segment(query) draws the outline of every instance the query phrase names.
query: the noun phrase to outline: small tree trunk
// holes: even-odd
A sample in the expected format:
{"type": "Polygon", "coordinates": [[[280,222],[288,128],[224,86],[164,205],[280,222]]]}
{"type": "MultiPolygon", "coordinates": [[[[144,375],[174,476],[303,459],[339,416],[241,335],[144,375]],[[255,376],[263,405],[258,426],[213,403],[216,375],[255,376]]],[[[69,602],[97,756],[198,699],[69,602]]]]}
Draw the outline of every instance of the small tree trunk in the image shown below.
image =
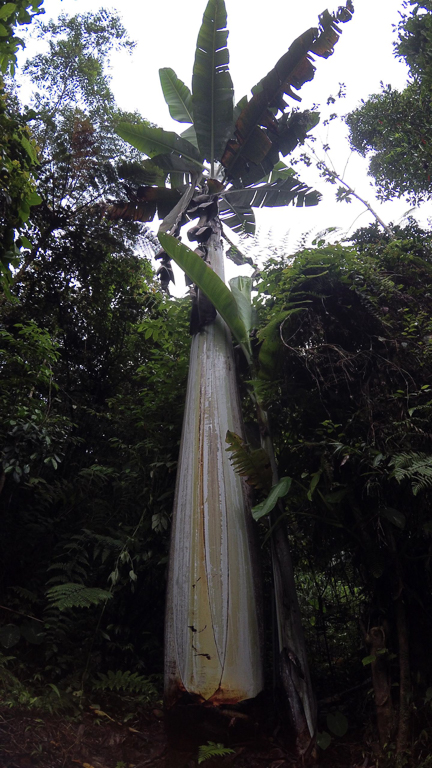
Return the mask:
{"type": "Polygon", "coordinates": [[[410,708],[411,686],[408,631],[405,606],[401,592],[396,601],[396,620],[398,639],[400,680],[399,683],[399,716],[397,740],[397,753],[401,754],[408,751],[410,738],[410,708]]]}
{"type": "Polygon", "coordinates": [[[395,717],[391,693],[391,680],[387,655],[378,653],[387,648],[387,640],[385,630],[383,626],[377,626],[371,628],[365,635],[365,641],[370,655],[376,657],[376,660],[371,663],[371,670],[374,693],[378,732],[381,746],[382,747],[393,739],[395,724],[395,717]]]}
{"type": "MultiPolygon", "coordinates": [[[[286,528],[278,519],[284,512],[283,504],[280,502],[270,515],[270,522],[272,529],[271,545],[279,651],[279,674],[285,697],[285,701],[294,734],[297,754],[304,756],[313,745],[316,732],[317,706],[311,680],[300,610],[294,576],[294,572],[286,528]]],[[[266,413],[257,402],[257,410],[260,427],[262,444],[269,456],[272,469],[272,481],[274,486],[279,480],[278,471],[266,413]]]]}
{"type": "MultiPolygon", "coordinates": [[[[232,468],[226,448],[226,434],[229,430],[241,435],[243,431],[230,333],[219,315],[215,322],[194,336],[192,343],[184,422],[178,468],[172,532],[167,597],[165,637],[165,697],[167,706],[173,705],[184,693],[193,694],[196,701],[218,704],[232,704],[255,697],[263,687],[260,605],[248,487],[232,468]]],[[[223,252],[219,229],[207,243],[209,263],[223,280],[223,252]]]]}

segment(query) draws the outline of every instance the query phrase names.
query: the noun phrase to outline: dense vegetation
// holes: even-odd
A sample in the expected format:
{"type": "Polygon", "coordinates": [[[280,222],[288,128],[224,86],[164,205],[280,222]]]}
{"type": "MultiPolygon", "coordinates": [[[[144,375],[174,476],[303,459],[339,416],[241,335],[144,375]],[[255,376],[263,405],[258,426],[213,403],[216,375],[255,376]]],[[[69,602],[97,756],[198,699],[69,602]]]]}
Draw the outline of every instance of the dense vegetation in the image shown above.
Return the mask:
{"type": "MultiPolygon", "coordinates": [[[[33,112],[21,106],[9,88],[2,91],[6,144],[0,222],[5,270],[0,307],[0,424],[1,446],[0,503],[0,672],[2,705],[79,714],[96,695],[118,718],[160,697],[166,560],[189,355],[189,303],[161,293],[150,260],[153,236],[140,224],[107,220],[105,208],[124,194],[130,162],[139,156],[113,132],[121,119],[146,125],[140,115],[122,115],[116,106],[104,68],[113,46],[132,47],[117,17],[104,11],[41,26],[50,44],[50,55],[37,57],[25,67],[34,84],[33,112]]],[[[255,278],[257,321],[251,338],[261,394],[268,411],[281,477],[288,478],[279,525],[286,526],[291,544],[314,686],[319,702],[320,749],[348,734],[370,755],[381,751],[380,761],[427,766],[431,740],[432,667],[428,650],[432,641],[431,571],[432,411],[432,234],[412,221],[387,233],[376,225],[357,231],[349,244],[319,242],[294,254],[269,250],[267,261],[255,278]]],[[[391,132],[377,127],[389,120],[389,99],[414,109],[411,89],[421,89],[422,111],[413,110],[427,149],[430,133],[426,87],[430,80],[429,5],[421,2],[401,21],[398,54],[406,57],[414,80],[401,95],[390,91],[372,98],[350,120],[351,130],[361,133],[362,148],[375,147],[361,119],[387,140],[391,132]]],[[[384,196],[406,193],[413,199],[429,195],[424,156],[405,173],[406,144],[392,146],[377,178],[384,196]]],[[[256,526],[261,538],[266,610],[267,678],[271,686],[271,591],[269,534],[265,515],[256,526]]],[[[238,354],[239,375],[250,445],[256,449],[260,439],[248,393],[249,376],[238,354]]],[[[411,122],[405,131],[403,141],[413,141],[417,123],[411,122]]],[[[17,22],[10,18],[10,40],[17,22]]]]}

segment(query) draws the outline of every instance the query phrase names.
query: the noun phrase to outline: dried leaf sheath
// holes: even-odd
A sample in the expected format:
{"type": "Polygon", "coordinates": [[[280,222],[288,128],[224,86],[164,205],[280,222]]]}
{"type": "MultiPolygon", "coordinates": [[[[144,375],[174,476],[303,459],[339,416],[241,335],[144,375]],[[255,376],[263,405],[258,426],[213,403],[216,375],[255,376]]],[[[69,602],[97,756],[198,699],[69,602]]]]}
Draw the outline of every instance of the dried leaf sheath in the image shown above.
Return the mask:
{"type": "MultiPolygon", "coordinates": [[[[237,432],[242,430],[230,336],[223,321],[219,318],[194,337],[192,344],[187,398],[179,463],[171,545],[166,624],[165,690],[167,703],[172,704],[183,690],[218,703],[236,702],[256,696],[263,686],[257,591],[246,490],[243,481],[232,468],[226,449],[225,437],[228,429],[237,432]]],[[[222,266],[222,252],[219,244],[215,250],[220,273],[222,266]]],[[[210,239],[218,242],[217,235],[210,239]]]]}

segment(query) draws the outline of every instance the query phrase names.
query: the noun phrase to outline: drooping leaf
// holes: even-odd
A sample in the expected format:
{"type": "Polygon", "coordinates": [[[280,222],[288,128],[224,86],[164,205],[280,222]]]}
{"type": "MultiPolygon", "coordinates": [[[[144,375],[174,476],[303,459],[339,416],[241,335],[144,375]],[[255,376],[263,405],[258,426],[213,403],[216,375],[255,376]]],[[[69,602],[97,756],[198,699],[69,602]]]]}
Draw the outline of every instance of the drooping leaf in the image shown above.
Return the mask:
{"type": "Polygon", "coordinates": [[[251,257],[247,256],[239,250],[239,248],[233,244],[232,244],[226,252],[226,257],[232,261],[238,266],[241,266],[247,264],[255,268],[255,265],[251,257]]]}
{"type": "Polygon", "coordinates": [[[228,68],[229,54],[227,46],[228,30],[226,29],[227,17],[224,0],[209,0],[206,8],[198,37],[193,71],[192,84],[194,125],[201,155],[211,163],[215,160],[220,160],[232,127],[233,119],[233,87],[228,68]]]}
{"type": "Polygon", "coordinates": [[[278,500],[287,494],[291,486],[292,478],[287,476],[280,479],[278,483],[272,487],[270,493],[264,501],[252,508],[252,514],[255,520],[258,520],[272,511],[276,505],[278,500]]]}
{"type": "Polygon", "coordinates": [[[269,180],[271,183],[279,179],[285,179],[294,177],[296,175],[294,169],[286,165],[283,161],[279,161],[274,167],[271,173],[269,180]]]}
{"type": "Polygon", "coordinates": [[[160,232],[164,232],[169,233],[174,232],[179,223],[182,219],[184,213],[187,209],[194,194],[195,187],[200,177],[200,174],[193,174],[190,183],[177,203],[166,215],[160,227],[160,232]]]}
{"type": "Polygon", "coordinates": [[[135,125],[130,123],[122,122],[116,127],[116,133],[122,138],[140,151],[152,158],[158,155],[173,152],[187,160],[197,169],[202,167],[200,154],[196,148],[190,142],[174,133],[166,131],[161,128],[153,128],[146,125],[135,125]]]}
{"type": "Polygon", "coordinates": [[[253,450],[244,441],[240,436],[233,432],[227,430],[226,441],[230,447],[226,449],[231,455],[230,457],[233,467],[238,474],[245,477],[248,484],[258,489],[268,492],[271,486],[272,472],[269,457],[265,450],[261,448],[253,450]]]}
{"type": "Polygon", "coordinates": [[[222,197],[219,203],[219,215],[223,223],[230,227],[237,234],[243,233],[253,235],[255,232],[255,215],[250,205],[243,206],[237,201],[232,201],[222,197]]]}
{"type": "Polygon", "coordinates": [[[135,200],[124,202],[114,203],[108,206],[106,210],[106,214],[110,220],[136,221],[147,222],[152,220],[157,212],[160,219],[163,219],[174,207],[181,197],[182,191],[178,189],[171,189],[163,187],[140,187],[137,192],[135,200]]]}
{"type": "Polygon", "coordinates": [[[173,69],[169,68],[163,68],[159,70],[160,80],[165,100],[168,106],[171,117],[175,120],[182,123],[193,123],[192,106],[192,95],[189,89],[177,76],[173,69]]]}
{"type": "MultiPolygon", "coordinates": [[[[276,120],[275,114],[281,109],[282,113],[287,105],[283,98],[286,93],[298,102],[299,98],[292,89],[299,90],[306,81],[313,79],[315,69],[310,53],[326,58],[331,54],[341,32],[336,21],[345,21],[351,18],[351,13],[342,7],[335,17],[326,12],[321,15],[319,29],[312,28],[296,39],[276,65],[252,90],[253,96],[238,116],[235,126],[235,139],[228,143],[221,162],[232,179],[243,179],[250,163],[260,165],[270,158],[270,166],[278,161],[281,142],[287,141],[286,128],[286,120],[276,120]]],[[[271,172],[271,166],[266,172],[271,172]]]]}
{"type": "Polygon", "coordinates": [[[164,233],[159,233],[159,239],[163,248],[174,261],[185,271],[188,276],[209,299],[225,321],[236,339],[243,347],[249,343],[247,331],[239,314],[237,304],[231,292],[215,272],[194,252],[175,238],[164,233]]]}
{"type": "Polygon", "coordinates": [[[253,188],[229,190],[223,194],[223,199],[231,205],[237,208],[244,209],[248,207],[277,207],[286,206],[292,203],[299,207],[316,205],[319,202],[320,194],[301,182],[297,177],[293,177],[290,175],[284,179],[278,179],[273,182],[262,184],[253,188]]]}
{"type": "Polygon", "coordinates": [[[247,276],[238,276],[231,279],[229,283],[231,290],[237,304],[239,314],[248,333],[250,332],[253,326],[253,309],[251,300],[252,282],[252,278],[247,276]]]}
{"type": "Polygon", "coordinates": [[[118,168],[118,174],[121,179],[141,185],[153,185],[164,186],[166,178],[166,174],[151,160],[145,160],[140,163],[136,162],[123,162],[118,168]]]}

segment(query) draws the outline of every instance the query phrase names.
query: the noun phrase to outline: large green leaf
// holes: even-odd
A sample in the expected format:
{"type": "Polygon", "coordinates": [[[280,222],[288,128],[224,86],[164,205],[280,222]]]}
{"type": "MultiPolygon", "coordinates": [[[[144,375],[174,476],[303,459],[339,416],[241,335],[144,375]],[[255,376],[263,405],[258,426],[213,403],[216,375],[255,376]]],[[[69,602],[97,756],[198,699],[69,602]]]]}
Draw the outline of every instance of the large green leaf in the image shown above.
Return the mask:
{"type": "Polygon", "coordinates": [[[182,123],[193,123],[192,106],[192,96],[189,89],[177,76],[173,69],[169,68],[163,68],[159,70],[160,80],[165,100],[168,106],[171,117],[175,120],[182,123]]]}
{"type": "Polygon", "coordinates": [[[219,203],[219,213],[221,220],[236,233],[255,234],[255,216],[250,205],[240,205],[238,201],[234,200],[229,200],[222,197],[219,203]]]}
{"type": "Polygon", "coordinates": [[[241,210],[250,207],[275,207],[284,206],[294,203],[299,207],[316,205],[320,197],[319,193],[304,184],[296,177],[289,176],[284,179],[278,179],[274,182],[266,183],[261,185],[239,190],[229,190],[223,193],[223,197],[226,202],[241,210]]]}
{"type": "Polygon", "coordinates": [[[196,148],[188,141],[182,138],[173,132],[167,132],[160,128],[154,128],[144,125],[135,125],[130,123],[122,122],[117,127],[116,132],[119,136],[139,150],[152,158],[159,155],[174,152],[188,161],[196,168],[202,168],[200,154],[196,148]]]}
{"type": "Polygon", "coordinates": [[[253,322],[254,314],[251,300],[252,282],[252,278],[247,276],[238,276],[231,279],[229,283],[231,290],[237,304],[239,314],[245,326],[247,332],[249,333],[253,326],[253,322]]]}
{"type": "Polygon", "coordinates": [[[279,499],[286,495],[291,487],[292,478],[287,476],[282,478],[281,478],[277,484],[273,486],[268,496],[264,501],[252,508],[252,514],[255,520],[258,520],[272,511],[276,505],[279,499]]]}
{"type": "Polygon", "coordinates": [[[286,93],[299,102],[299,98],[292,89],[299,90],[305,82],[313,79],[315,70],[310,53],[326,58],[333,52],[333,47],[339,38],[340,30],[336,22],[351,19],[351,13],[342,7],[336,16],[332,16],[326,11],[320,16],[320,29],[312,28],[296,39],[270,72],[252,89],[253,97],[245,106],[236,120],[235,129],[236,138],[228,142],[221,161],[231,178],[243,179],[251,163],[260,165],[268,158],[273,164],[277,163],[279,151],[289,146],[295,132],[290,131],[288,137],[285,121],[275,119],[275,115],[287,106],[283,98],[286,93]]]}
{"type": "Polygon", "coordinates": [[[241,317],[234,296],[217,274],[194,252],[175,238],[164,233],[159,233],[159,239],[164,250],[184,271],[193,282],[199,287],[212,303],[224,320],[237,340],[243,347],[249,343],[247,330],[241,317]]]}
{"type": "Polygon", "coordinates": [[[228,32],[226,28],[227,18],[224,0],[209,0],[204,14],[201,28],[198,36],[192,82],[194,124],[201,155],[211,163],[221,159],[228,138],[232,129],[233,119],[233,87],[228,68],[229,56],[227,45],[228,32]]]}
{"type": "Polygon", "coordinates": [[[195,128],[192,124],[186,130],[181,133],[181,138],[188,140],[194,146],[198,149],[198,142],[196,134],[195,128]]]}
{"type": "Polygon", "coordinates": [[[152,158],[152,162],[157,166],[162,169],[169,172],[191,173],[195,173],[197,169],[190,161],[185,159],[184,156],[180,156],[174,152],[170,153],[156,155],[152,158]]]}

